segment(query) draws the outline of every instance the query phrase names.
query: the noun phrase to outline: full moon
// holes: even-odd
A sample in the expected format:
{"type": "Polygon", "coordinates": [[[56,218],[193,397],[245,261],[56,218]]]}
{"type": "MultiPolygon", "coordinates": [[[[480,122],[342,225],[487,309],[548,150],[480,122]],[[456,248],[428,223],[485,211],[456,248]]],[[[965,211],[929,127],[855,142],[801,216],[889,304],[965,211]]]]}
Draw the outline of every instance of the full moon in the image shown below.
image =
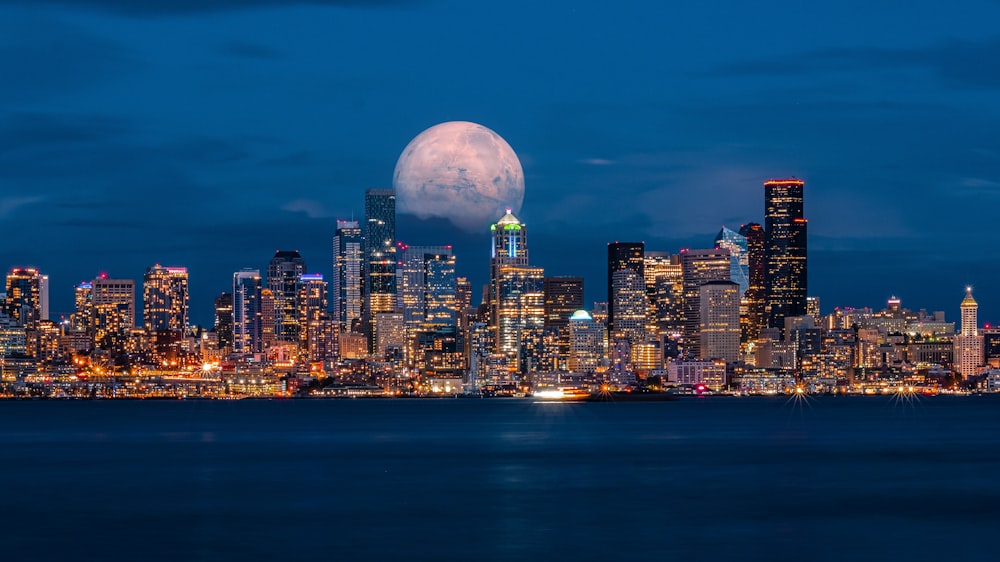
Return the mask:
{"type": "Polygon", "coordinates": [[[506,207],[519,212],[524,196],[524,176],[520,162],[510,145],[491,129],[475,123],[460,121],[440,123],[427,129],[414,138],[404,149],[396,164],[393,180],[399,210],[423,219],[434,217],[446,218],[459,227],[469,230],[479,230],[503,216],[506,207]]]}

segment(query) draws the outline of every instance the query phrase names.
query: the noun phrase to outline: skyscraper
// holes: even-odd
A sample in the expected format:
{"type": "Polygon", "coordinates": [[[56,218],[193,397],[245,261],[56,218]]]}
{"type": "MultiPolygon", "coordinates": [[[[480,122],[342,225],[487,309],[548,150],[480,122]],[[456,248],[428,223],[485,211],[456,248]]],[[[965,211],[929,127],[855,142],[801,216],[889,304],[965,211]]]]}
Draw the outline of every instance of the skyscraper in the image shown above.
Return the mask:
{"type": "Polygon", "coordinates": [[[529,266],[529,256],[527,240],[527,227],[523,224],[512,214],[511,209],[506,209],[506,214],[490,227],[492,236],[490,282],[487,295],[488,299],[490,325],[495,331],[498,319],[497,313],[500,276],[500,268],[506,266],[529,266]]]}
{"type": "Polygon", "coordinates": [[[79,332],[88,332],[92,329],[93,309],[93,286],[91,282],[82,282],[75,287],[74,293],[75,311],[71,320],[71,325],[74,331],[79,332]]]}
{"type": "Polygon", "coordinates": [[[735,282],[739,285],[741,298],[749,286],[749,274],[748,241],[746,237],[739,233],[724,226],[714,240],[715,248],[724,248],[729,250],[731,267],[730,276],[731,281],[735,282]]]}
{"type": "Polygon", "coordinates": [[[353,324],[361,319],[363,310],[364,281],[363,268],[364,256],[362,231],[357,221],[338,220],[336,232],[333,241],[333,268],[334,274],[332,284],[333,314],[342,331],[351,329],[353,324]]]}
{"type": "Polygon", "coordinates": [[[306,273],[306,263],[298,251],[286,251],[278,250],[269,263],[267,275],[267,288],[272,292],[274,299],[274,337],[277,342],[290,343],[298,343],[300,334],[299,315],[297,310],[298,286],[299,278],[306,273]]]}
{"type": "Polygon", "coordinates": [[[368,189],[365,193],[365,220],[364,247],[366,266],[364,289],[367,293],[366,297],[367,305],[365,316],[371,322],[375,314],[383,312],[392,312],[396,304],[396,241],[395,192],[391,189],[368,189]]]}
{"type": "Polygon", "coordinates": [[[614,272],[612,276],[612,289],[609,309],[615,309],[615,326],[609,333],[609,345],[617,345],[621,349],[620,341],[626,342],[624,349],[628,350],[627,364],[635,365],[637,357],[638,346],[646,342],[647,312],[647,303],[645,283],[641,275],[631,268],[623,268],[614,272]]]}
{"type": "Polygon", "coordinates": [[[765,263],[766,311],[768,327],[783,329],[785,317],[806,315],[807,279],[807,224],[803,210],[803,195],[804,181],[795,179],[765,181],[765,263]]]}
{"type": "Polygon", "coordinates": [[[496,347],[497,351],[507,357],[509,368],[522,374],[528,373],[536,364],[539,358],[544,320],[544,269],[535,267],[514,265],[501,265],[497,274],[497,334],[496,347]]]}
{"type": "Polygon", "coordinates": [[[233,352],[239,354],[248,354],[259,353],[262,349],[262,329],[261,298],[262,284],[259,270],[253,269],[244,269],[238,272],[234,273],[232,297],[233,315],[233,352]]]}
{"type": "Polygon", "coordinates": [[[607,354],[607,344],[606,331],[601,323],[594,321],[591,315],[584,310],[578,310],[573,313],[568,321],[569,344],[568,361],[568,370],[575,373],[593,374],[604,360],[607,354]]]}
{"type": "Polygon", "coordinates": [[[954,339],[954,370],[964,377],[968,377],[977,374],[984,361],[984,352],[983,337],[980,333],[978,326],[978,305],[972,295],[972,288],[967,286],[965,297],[960,305],[961,315],[960,333],[954,339]]]}
{"type": "Polygon", "coordinates": [[[545,315],[544,324],[545,328],[552,328],[560,331],[567,326],[570,318],[573,314],[583,308],[584,290],[584,280],[580,277],[546,277],[544,281],[545,315]]]}
{"type": "Polygon", "coordinates": [[[101,274],[98,278],[92,281],[93,333],[97,346],[118,351],[122,350],[129,335],[135,324],[135,281],[131,279],[111,279],[105,274],[101,274]]]}
{"type": "Polygon", "coordinates": [[[455,257],[450,246],[410,246],[399,242],[398,246],[402,257],[398,265],[397,276],[398,307],[402,311],[406,334],[406,345],[404,349],[404,357],[410,366],[420,366],[423,360],[418,343],[421,339],[425,341],[439,340],[444,337],[454,340],[458,318],[457,301],[457,279],[455,275],[455,257]]]}
{"type": "Polygon", "coordinates": [[[42,275],[36,268],[28,268],[14,267],[8,274],[6,280],[6,304],[5,311],[17,324],[30,330],[38,327],[41,321],[48,320],[49,313],[48,308],[48,275],[42,275]]]}
{"type": "Polygon", "coordinates": [[[682,265],[679,255],[655,251],[644,251],[644,274],[649,308],[647,314],[647,330],[649,334],[680,334],[683,329],[682,317],[683,285],[682,265]]]}
{"type": "Polygon", "coordinates": [[[731,363],[739,360],[740,326],[740,316],[739,312],[740,302],[740,289],[738,284],[731,281],[710,281],[699,286],[699,315],[700,359],[721,359],[731,363]]]}
{"type": "Polygon", "coordinates": [[[683,320],[684,330],[683,334],[685,355],[692,358],[700,356],[700,339],[699,335],[701,323],[700,316],[700,286],[711,281],[729,280],[730,270],[730,256],[728,250],[724,249],[685,250],[681,250],[681,257],[683,281],[683,320]]]}
{"type": "Polygon", "coordinates": [[[183,332],[187,329],[189,313],[188,272],[184,267],[164,267],[158,264],[148,268],[143,279],[143,322],[147,333],[164,332],[183,332]]]}
{"type": "Polygon", "coordinates": [[[755,341],[759,338],[760,330],[765,326],[766,296],[765,233],[762,226],[756,223],[749,223],[741,226],[739,233],[747,239],[748,287],[744,293],[746,315],[741,321],[741,341],[745,343],[755,341]]]}
{"type": "Polygon", "coordinates": [[[636,273],[639,279],[645,284],[644,269],[644,242],[615,242],[608,244],[607,288],[608,306],[608,330],[610,335],[616,331],[616,317],[617,313],[613,291],[613,279],[615,272],[628,269],[636,273]]]}
{"type": "Polygon", "coordinates": [[[231,350],[233,345],[233,294],[230,292],[224,292],[219,296],[215,298],[215,317],[214,326],[217,336],[217,343],[220,350],[231,350]]]}
{"type": "Polygon", "coordinates": [[[333,356],[334,347],[332,326],[328,312],[327,284],[321,274],[306,274],[299,277],[298,301],[296,306],[299,316],[300,355],[309,361],[323,361],[333,356]]]}

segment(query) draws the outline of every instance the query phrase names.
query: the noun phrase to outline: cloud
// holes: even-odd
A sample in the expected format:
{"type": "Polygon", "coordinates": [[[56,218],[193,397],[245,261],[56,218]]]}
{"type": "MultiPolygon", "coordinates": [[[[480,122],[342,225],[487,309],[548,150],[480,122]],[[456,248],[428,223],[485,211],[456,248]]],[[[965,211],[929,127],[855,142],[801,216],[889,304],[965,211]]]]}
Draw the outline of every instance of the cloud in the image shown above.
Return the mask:
{"type": "Polygon", "coordinates": [[[303,213],[309,218],[314,219],[331,217],[332,215],[325,207],[322,203],[314,200],[304,199],[297,199],[287,203],[281,207],[284,211],[303,213]]]}
{"type": "Polygon", "coordinates": [[[724,64],[713,70],[710,74],[724,76],[801,76],[805,74],[824,72],[856,72],[860,70],[877,71],[903,69],[927,69],[938,75],[946,87],[974,89],[1000,89],[1000,36],[982,41],[952,40],[922,47],[898,48],[870,47],[847,47],[819,49],[788,58],[772,60],[749,60],[724,64]]]}
{"type": "Polygon", "coordinates": [[[0,198],[0,218],[6,218],[11,215],[20,208],[25,206],[44,201],[45,198],[40,196],[31,196],[29,197],[10,197],[0,198]]]}
{"type": "Polygon", "coordinates": [[[615,164],[615,161],[613,160],[602,158],[587,158],[580,161],[581,163],[593,166],[607,166],[615,164]]]}
{"type": "Polygon", "coordinates": [[[46,4],[97,10],[134,17],[146,17],[168,15],[188,15],[202,13],[222,12],[261,8],[279,8],[291,5],[307,5],[367,9],[380,8],[404,7],[417,3],[411,0],[0,0],[0,4],[17,5],[35,5],[46,4]]]}

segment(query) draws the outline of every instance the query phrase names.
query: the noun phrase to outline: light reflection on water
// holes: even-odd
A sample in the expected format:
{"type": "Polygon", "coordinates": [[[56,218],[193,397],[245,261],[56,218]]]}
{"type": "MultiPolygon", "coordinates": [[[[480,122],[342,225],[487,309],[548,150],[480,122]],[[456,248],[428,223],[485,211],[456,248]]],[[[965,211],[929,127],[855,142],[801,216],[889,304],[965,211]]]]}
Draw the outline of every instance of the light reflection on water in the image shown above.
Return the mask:
{"type": "Polygon", "coordinates": [[[912,405],[897,397],[822,397],[796,400],[716,398],[659,403],[603,404],[537,404],[527,400],[170,402],[0,402],[0,529],[4,529],[4,560],[25,558],[131,560],[140,552],[146,560],[346,559],[511,560],[530,558],[609,560],[662,558],[720,560],[993,559],[993,549],[983,540],[954,541],[952,536],[988,537],[1000,519],[1000,446],[1000,397],[924,397],[912,405]]]}

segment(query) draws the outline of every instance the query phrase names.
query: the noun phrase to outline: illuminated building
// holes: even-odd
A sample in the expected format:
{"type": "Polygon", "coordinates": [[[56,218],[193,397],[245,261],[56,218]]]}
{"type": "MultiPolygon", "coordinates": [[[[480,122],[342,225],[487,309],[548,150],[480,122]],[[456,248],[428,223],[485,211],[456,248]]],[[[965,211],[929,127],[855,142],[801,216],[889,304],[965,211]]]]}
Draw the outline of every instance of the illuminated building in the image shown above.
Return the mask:
{"type": "Polygon", "coordinates": [[[954,337],[954,370],[964,377],[976,375],[983,364],[984,356],[983,336],[979,333],[978,322],[978,305],[972,295],[972,288],[967,286],[965,297],[960,305],[961,315],[960,333],[954,337]]]}
{"type": "Polygon", "coordinates": [[[695,360],[687,361],[671,361],[668,366],[668,381],[680,385],[703,385],[712,390],[717,391],[722,389],[726,383],[726,365],[724,361],[695,360]]]}
{"type": "Polygon", "coordinates": [[[341,332],[351,330],[355,323],[362,319],[364,296],[363,283],[364,279],[363,270],[364,259],[362,231],[357,221],[338,220],[335,235],[333,239],[333,267],[332,294],[334,319],[340,324],[341,332]]]}
{"type": "Polygon", "coordinates": [[[744,344],[756,341],[759,336],[761,329],[766,325],[766,276],[765,251],[766,237],[763,229],[759,223],[749,223],[741,226],[739,233],[746,238],[747,245],[748,286],[743,295],[745,303],[745,316],[741,320],[741,340],[744,344]]]}
{"type": "Polygon", "coordinates": [[[806,314],[814,318],[814,320],[818,323],[821,315],[820,310],[820,297],[811,296],[806,298],[806,314]]]}
{"type": "Polygon", "coordinates": [[[6,276],[6,289],[5,312],[14,321],[28,329],[35,329],[42,320],[48,320],[49,313],[48,276],[40,274],[37,269],[14,267],[6,276]]]}
{"type": "Polygon", "coordinates": [[[233,333],[233,353],[248,355],[261,352],[262,348],[261,279],[259,270],[253,269],[244,269],[234,274],[232,295],[233,333]]]}
{"type": "Polygon", "coordinates": [[[92,326],[93,314],[93,285],[89,282],[82,282],[75,287],[74,293],[75,311],[72,316],[71,321],[71,329],[76,332],[89,332],[92,326]]]}
{"type": "Polygon", "coordinates": [[[147,269],[143,279],[143,311],[144,327],[148,333],[163,332],[184,332],[188,326],[189,303],[188,286],[188,272],[186,268],[178,267],[163,267],[158,264],[147,269]]]}
{"type": "Polygon", "coordinates": [[[649,308],[647,314],[647,333],[652,334],[680,334],[683,329],[682,317],[683,287],[682,265],[679,255],[672,255],[667,252],[645,251],[644,256],[644,277],[649,308]]]}
{"type": "Polygon", "coordinates": [[[619,271],[632,270],[645,287],[644,266],[644,242],[615,242],[608,244],[607,286],[608,306],[608,320],[607,325],[609,337],[613,338],[616,331],[619,331],[618,320],[614,291],[614,274],[619,271]]]}
{"type": "MultiPolygon", "coordinates": [[[[367,189],[365,193],[365,227],[364,238],[366,267],[364,288],[366,292],[367,307],[364,315],[369,319],[373,319],[375,314],[385,312],[392,312],[396,304],[396,241],[395,192],[391,189],[367,189]]],[[[377,345],[373,340],[370,345],[377,345]]]]}
{"type": "Polygon", "coordinates": [[[135,322],[135,281],[130,279],[111,279],[103,274],[96,279],[92,281],[93,333],[97,347],[115,351],[123,351],[135,322]]]}
{"type": "Polygon", "coordinates": [[[309,274],[300,276],[296,308],[299,315],[298,323],[300,327],[299,333],[301,354],[309,361],[323,361],[333,357],[334,346],[332,326],[327,309],[328,305],[327,294],[327,284],[321,274],[309,274]]]}
{"type": "Polygon", "coordinates": [[[22,356],[27,354],[27,342],[26,329],[15,320],[5,313],[0,313],[0,357],[22,356]]]}
{"type": "Polygon", "coordinates": [[[490,226],[492,239],[491,256],[490,283],[487,294],[490,313],[489,318],[491,327],[496,330],[498,321],[500,269],[506,266],[520,266],[527,267],[529,263],[529,255],[527,239],[527,227],[523,224],[512,214],[511,209],[507,209],[505,215],[496,223],[490,226]]]}
{"type": "Polygon", "coordinates": [[[509,367],[514,371],[526,374],[536,366],[544,323],[544,269],[535,267],[512,265],[501,265],[497,274],[497,331],[496,348],[498,352],[507,358],[509,367]]]}
{"type": "Polygon", "coordinates": [[[700,343],[699,358],[704,359],[721,359],[728,363],[739,361],[740,325],[739,307],[740,303],[740,285],[731,281],[710,281],[699,286],[699,331],[700,343]]]}
{"type": "Polygon", "coordinates": [[[683,290],[683,324],[684,328],[683,337],[685,357],[695,358],[700,356],[700,286],[711,281],[728,281],[731,269],[729,252],[725,249],[718,249],[688,250],[681,250],[681,255],[683,290]]]}
{"type": "Polygon", "coordinates": [[[285,343],[299,343],[299,316],[296,306],[298,295],[298,286],[299,278],[306,273],[306,263],[298,251],[286,251],[278,250],[269,263],[267,275],[267,287],[272,293],[274,300],[274,341],[285,343]]]}
{"type": "Polygon", "coordinates": [[[403,359],[403,354],[406,342],[406,329],[402,314],[393,312],[380,312],[375,315],[373,324],[376,341],[375,346],[377,357],[386,361],[397,361],[403,359]]]}
{"type": "Polygon", "coordinates": [[[764,183],[765,191],[765,274],[767,327],[782,328],[785,316],[800,316],[806,314],[807,283],[807,223],[803,213],[803,192],[804,182],[796,179],[771,180],[764,183]]]}
{"type": "Polygon", "coordinates": [[[607,354],[607,343],[606,330],[602,324],[594,321],[591,315],[584,310],[578,310],[571,315],[568,321],[569,347],[568,370],[574,373],[581,373],[590,374],[595,372],[603,363],[607,354]]]}
{"type": "Polygon", "coordinates": [[[215,299],[215,316],[214,327],[216,334],[218,349],[223,350],[232,350],[233,342],[233,295],[229,292],[224,292],[215,299]]]}
{"type": "Polygon", "coordinates": [[[260,328],[260,350],[263,351],[269,350],[277,345],[276,331],[277,304],[274,294],[270,289],[264,288],[260,292],[259,304],[260,328]]]}
{"type": "Polygon", "coordinates": [[[646,321],[647,304],[644,279],[636,271],[630,268],[625,268],[614,271],[612,285],[612,297],[609,309],[615,309],[615,328],[609,332],[609,343],[621,340],[626,341],[629,350],[628,365],[635,365],[635,359],[634,350],[646,340],[646,321]]]}
{"type": "Polygon", "coordinates": [[[398,247],[402,256],[397,269],[398,308],[402,311],[406,332],[405,360],[408,366],[422,368],[425,363],[425,352],[440,352],[445,340],[449,340],[452,347],[457,343],[455,337],[458,315],[456,304],[457,281],[455,275],[455,257],[450,246],[410,246],[399,242],[398,247]]]}
{"type": "Polygon", "coordinates": [[[749,287],[749,274],[748,241],[746,237],[739,233],[723,226],[715,239],[715,248],[723,248],[730,251],[730,280],[738,284],[741,298],[749,287]]]}

